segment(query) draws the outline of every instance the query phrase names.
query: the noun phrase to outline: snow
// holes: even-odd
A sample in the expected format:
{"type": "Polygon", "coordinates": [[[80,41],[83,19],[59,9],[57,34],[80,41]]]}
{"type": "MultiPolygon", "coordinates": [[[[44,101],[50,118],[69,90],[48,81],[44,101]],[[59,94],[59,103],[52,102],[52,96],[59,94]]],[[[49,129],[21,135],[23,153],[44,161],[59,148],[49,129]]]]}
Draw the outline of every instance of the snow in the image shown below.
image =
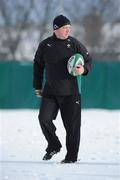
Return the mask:
{"type": "Polygon", "coordinates": [[[46,141],[39,126],[38,115],[38,110],[0,110],[0,180],[62,180],[115,180],[120,179],[120,135],[120,111],[116,110],[112,111],[108,110],[94,109],[86,110],[82,110],[82,119],[81,136],[81,140],[79,152],[78,162],[74,164],[61,164],[59,163],[64,157],[66,153],[65,142],[65,131],[62,122],[61,117],[59,112],[57,119],[54,122],[57,128],[57,134],[63,146],[60,153],[56,154],[51,160],[46,162],[42,161],[42,158],[45,152],[45,149],[47,145],[46,141]]]}

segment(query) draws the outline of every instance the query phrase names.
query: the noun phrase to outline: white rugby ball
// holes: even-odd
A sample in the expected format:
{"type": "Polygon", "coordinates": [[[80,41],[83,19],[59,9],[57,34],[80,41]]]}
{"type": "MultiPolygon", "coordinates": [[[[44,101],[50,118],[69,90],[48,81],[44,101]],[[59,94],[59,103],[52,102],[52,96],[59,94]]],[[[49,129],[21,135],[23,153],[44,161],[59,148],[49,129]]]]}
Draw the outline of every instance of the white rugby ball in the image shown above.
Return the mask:
{"type": "Polygon", "coordinates": [[[69,74],[71,74],[73,76],[77,76],[77,75],[73,70],[73,68],[78,66],[79,65],[84,65],[84,59],[82,55],[78,53],[77,53],[73,55],[69,58],[69,59],[67,63],[67,67],[69,74]]]}

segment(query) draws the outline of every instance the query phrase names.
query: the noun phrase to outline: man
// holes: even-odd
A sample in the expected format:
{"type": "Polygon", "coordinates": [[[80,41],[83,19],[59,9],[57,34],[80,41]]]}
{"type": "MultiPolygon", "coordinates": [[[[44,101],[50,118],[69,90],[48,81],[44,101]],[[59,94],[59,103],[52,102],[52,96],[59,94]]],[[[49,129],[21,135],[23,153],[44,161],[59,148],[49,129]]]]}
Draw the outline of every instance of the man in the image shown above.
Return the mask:
{"type": "Polygon", "coordinates": [[[73,70],[79,75],[84,75],[88,74],[88,73],[91,68],[91,58],[88,52],[84,46],[77,40],[69,35],[70,35],[71,22],[68,18],[62,15],[60,15],[54,18],[53,25],[53,35],[44,40],[40,43],[34,58],[34,76],[33,78],[36,95],[42,97],[41,101],[41,105],[39,115],[39,120],[42,131],[48,143],[46,150],[46,154],[44,155],[43,160],[47,160],[51,159],[53,155],[59,152],[62,146],[61,143],[55,133],[56,129],[55,125],[53,124],[53,120],[56,118],[58,110],[60,110],[61,115],[66,132],[66,145],[67,153],[64,160],[60,161],[63,163],[73,163],[77,161],[78,154],[80,141],[81,112],[81,102],[79,90],[77,82],[77,78],[69,74],[67,68],[67,64],[68,60],[73,54],[78,53],[82,54],[84,58],[85,62],[84,66],[81,65],[73,70]],[[45,84],[43,87],[43,81],[44,69],[45,71],[45,84]]]}

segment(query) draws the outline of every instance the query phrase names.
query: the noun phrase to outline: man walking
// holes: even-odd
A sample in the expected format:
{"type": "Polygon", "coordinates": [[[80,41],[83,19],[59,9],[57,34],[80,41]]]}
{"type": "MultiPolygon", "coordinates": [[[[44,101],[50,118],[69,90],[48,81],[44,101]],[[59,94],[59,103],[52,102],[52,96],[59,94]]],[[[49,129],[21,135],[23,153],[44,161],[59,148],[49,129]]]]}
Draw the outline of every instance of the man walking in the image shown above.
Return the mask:
{"type": "Polygon", "coordinates": [[[72,55],[76,53],[80,53],[83,57],[85,62],[84,61],[84,66],[79,65],[79,67],[74,69],[75,73],[79,75],[87,75],[91,67],[91,58],[88,52],[84,46],[79,41],[74,38],[70,36],[71,24],[70,20],[66,17],[62,15],[58,15],[60,16],[55,17],[53,23],[53,35],[47,38],[40,43],[36,52],[34,60],[33,87],[34,85],[35,91],[37,96],[41,96],[41,105],[39,113],[39,120],[42,131],[48,143],[45,154],[42,160],[47,160],[51,159],[53,155],[59,152],[62,146],[61,143],[55,133],[56,129],[55,125],[53,124],[53,120],[56,118],[58,110],[60,110],[61,115],[66,132],[66,145],[67,153],[65,157],[61,162],[64,163],[73,163],[77,161],[80,141],[81,112],[81,98],[76,77],[69,74],[67,68],[67,63],[69,59],[72,55]],[[43,81],[44,69],[45,71],[45,84],[43,87],[43,81]]]}

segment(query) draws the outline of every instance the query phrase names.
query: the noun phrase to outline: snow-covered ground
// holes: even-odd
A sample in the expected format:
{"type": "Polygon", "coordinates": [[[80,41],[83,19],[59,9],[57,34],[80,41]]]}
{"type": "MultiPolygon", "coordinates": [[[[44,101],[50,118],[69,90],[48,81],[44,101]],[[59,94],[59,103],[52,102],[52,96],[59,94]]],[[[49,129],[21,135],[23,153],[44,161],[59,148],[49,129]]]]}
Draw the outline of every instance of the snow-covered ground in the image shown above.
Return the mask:
{"type": "Polygon", "coordinates": [[[78,162],[74,164],[61,164],[59,163],[64,157],[66,153],[65,142],[65,132],[60,115],[59,113],[57,118],[54,122],[57,128],[57,133],[63,145],[61,152],[54,156],[50,161],[44,162],[42,160],[43,154],[44,156],[46,145],[47,147],[46,141],[41,131],[37,117],[38,117],[38,110],[0,110],[0,180],[62,180],[115,180],[120,179],[120,111],[116,110],[112,111],[96,109],[98,110],[92,109],[90,110],[82,110],[82,117],[81,140],[78,162]]]}

